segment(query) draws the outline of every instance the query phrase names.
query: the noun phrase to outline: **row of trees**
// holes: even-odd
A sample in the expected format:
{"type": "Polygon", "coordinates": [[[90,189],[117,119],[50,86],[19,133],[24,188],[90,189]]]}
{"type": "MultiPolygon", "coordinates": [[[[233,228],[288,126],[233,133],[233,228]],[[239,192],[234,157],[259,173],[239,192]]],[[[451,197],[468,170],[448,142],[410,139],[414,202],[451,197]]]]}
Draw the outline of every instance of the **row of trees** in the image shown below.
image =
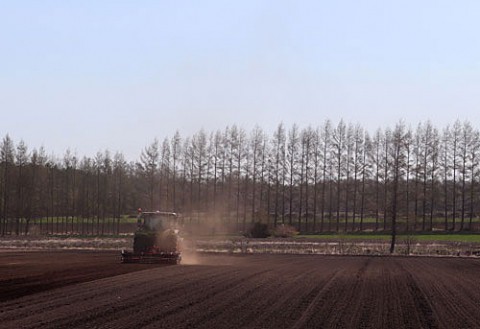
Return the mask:
{"type": "Polygon", "coordinates": [[[480,189],[479,179],[480,133],[468,122],[458,122],[438,130],[429,121],[412,128],[399,121],[393,128],[380,129],[372,134],[359,125],[348,124],[342,121],[334,125],[328,120],[318,127],[299,128],[296,124],[287,128],[281,123],[270,136],[258,126],[249,132],[235,126],[212,132],[201,131],[184,138],[178,133],[160,142],[156,139],[143,150],[138,161],[126,161],[121,153],[99,152],[93,157],[79,157],[68,149],[61,159],[47,153],[43,148],[30,150],[22,140],[16,144],[6,135],[0,145],[0,234],[29,230],[29,224],[34,222],[50,232],[79,230],[83,233],[103,233],[117,231],[121,215],[133,213],[138,207],[178,212],[190,219],[216,218],[224,224],[243,231],[251,221],[262,221],[272,225],[289,224],[304,232],[379,230],[427,231],[437,229],[461,231],[474,229],[479,209],[480,189]]]}

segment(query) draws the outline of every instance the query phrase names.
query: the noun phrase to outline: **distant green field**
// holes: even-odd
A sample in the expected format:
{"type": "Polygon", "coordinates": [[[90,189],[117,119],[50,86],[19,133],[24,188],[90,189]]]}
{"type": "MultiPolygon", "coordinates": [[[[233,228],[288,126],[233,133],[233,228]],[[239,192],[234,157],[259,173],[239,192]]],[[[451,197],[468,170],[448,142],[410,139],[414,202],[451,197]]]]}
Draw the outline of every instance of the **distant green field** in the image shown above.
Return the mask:
{"type": "MultiPolygon", "coordinates": [[[[363,223],[376,223],[376,218],[374,217],[363,217],[363,223]]],[[[432,219],[434,223],[444,223],[445,219],[442,217],[436,217],[432,219]]],[[[336,219],[335,217],[331,219],[324,219],[324,222],[327,223],[330,221],[332,223],[336,223],[336,219]]],[[[475,217],[472,220],[473,223],[477,223],[480,222],[480,218],[475,217]]],[[[345,223],[345,219],[342,214],[339,222],[340,224],[345,223]]],[[[417,223],[421,223],[423,219],[422,216],[417,216],[417,223]]],[[[397,221],[401,223],[406,223],[406,218],[401,218],[397,221]]],[[[354,218],[350,215],[348,219],[348,223],[352,223],[354,218]]],[[[383,215],[381,215],[378,220],[379,223],[383,223],[383,215]]],[[[360,218],[357,216],[355,219],[355,223],[360,223],[360,218]]],[[[408,219],[410,223],[414,223],[414,217],[408,219]]],[[[428,215],[425,220],[428,223],[430,223],[430,219],[428,215]]],[[[463,219],[468,223],[471,220],[468,218],[463,219]]],[[[450,216],[447,221],[451,222],[452,218],[450,216]]],[[[456,221],[459,222],[461,221],[461,218],[457,218],[456,221]]],[[[321,221],[317,219],[317,226],[321,221]]],[[[309,219],[309,223],[313,220],[309,219]]]]}
{"type": "MultiPolygon", "coordinates": [[[[52,217],[48,218],[35,218],[31,220],[31,223],[39,224],[49,223],[58,223],[56,222],[63,223],[76,223],[89,222],[89,223],[98,221],[96,218],[86,218],[74,217],[72,220],[72,217],[64,218],[66,217],[52,217]]],[[[134,218],[130,218],[126,216],[122,216],[120,219],[120,223],[136,223],[138,219],[134,218]]],[[[117,223],[117,218],[105,218],[105,220],[100,218],[100,222],[111,223],[117,223]]],[[[25,221],[23,218],[21,221],[25,221]]]]}
{"type": "MultiPolygon", "coordinates": [[[[397,239],[400,241],[407,237],[415,239],[419,241],[423,241],[456,242],[463,242],[480,243],[480,234],[420,234],[416,235],[397,235],[397,239]]],[[[389,241],[392,236],[385,234],[324,234],[320,235],[297,235],[296,238],[313,238],[321,240],[357,240],[355,241],[364,240],[372,240],[389,241]]]]}

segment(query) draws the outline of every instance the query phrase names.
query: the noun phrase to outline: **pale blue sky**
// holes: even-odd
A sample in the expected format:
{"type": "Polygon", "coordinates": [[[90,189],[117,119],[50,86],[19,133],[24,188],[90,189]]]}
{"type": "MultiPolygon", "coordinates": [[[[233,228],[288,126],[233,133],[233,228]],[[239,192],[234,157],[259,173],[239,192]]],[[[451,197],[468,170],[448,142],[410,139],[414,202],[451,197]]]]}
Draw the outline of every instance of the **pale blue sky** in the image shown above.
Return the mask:
{"type": "Polygon", "coordinates": [[[401,118],[414,126],[420,121],[431,119],[434,124],[443,126],[457,119],[468,119],[478,128],[480,119],[480,1],[384,1],[123,1],[0,1],[0,137],[8,133],[16,140],[24,139],[30,147],[43,146],[60,155],[69,147],[82,155],[94,155],[98,149],[122,150],[130,160],[137,158],[142,148],[156,137],[172,136],[177,128],[185,137],[203,128],[209,131],[236,124],[248,130],[257,124],[269,132],[282,121],[289,127],[294,121],[301,126],[318,125],[328,118],[336,122],[342,118],[349,122],[358,123],[371,130],[393,124],[401,118]]]}

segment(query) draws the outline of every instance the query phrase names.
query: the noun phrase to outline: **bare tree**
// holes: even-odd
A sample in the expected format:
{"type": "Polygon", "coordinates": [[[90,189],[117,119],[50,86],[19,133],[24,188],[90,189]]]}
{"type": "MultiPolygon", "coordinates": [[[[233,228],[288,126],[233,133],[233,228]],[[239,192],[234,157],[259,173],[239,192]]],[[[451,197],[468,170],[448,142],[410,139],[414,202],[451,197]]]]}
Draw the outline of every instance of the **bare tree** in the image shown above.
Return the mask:
{"type": "Polygon", "coordinates": [[[236,164],[236,206],[236,220],[237,230],[240,226],[240,208],[241,202],[240,198],[241,194],[242,172],[243,165],[242,165],[245,160],[245,156],[247,153],[247,149],[248,143],[246,143],[246,132],[242,129],[238,129],[237,137],[235,141],[236,147],[236,151],[234,155],[235,160],[236,164]]]}
{"type": "Polygon", "coordinates": [[[406,131],[404,123],[400,121],[396,126],[391,136],[391,140],[389,144],[389,154],[387,154],[387,161],[391,162],[391,171],[392,179],[391,186],[392,190],[391,197],[391,238],[390,253],[393,253],[395,249],[397,226],[397,222],[399,198],[399,188],[400,182],[405,172],[405,166],[406,160],[405,149],[406,131]]]}
{"type": "Polygon", "coordinates": [[[322,130],[321,139],[323,143],[322,146],[322,159],[323,163],[322,176],[321,211],[321,230],[323,233],[324,227],[325,214],[327,207],[326,193],[327,181],[328,181],[329,191],[329,217],[329,226],[328,230],[331,231],[332,206],[331,208],[332,202],[332,181],[331,177],[332,169],[331,144],[331,137],[332,129],[331,122],[327,120],[323,126],[322,130]],[[327,179],[327,172],[328,174],[328,180],[327,179]]]}
{"type": "MultiPolygon", "coordinates": [[[[256,216],[257,210],[257,206],[261,207],[261,203],[260,205],[256,203],[256,199],[257,183],[259,179],[259,175],[263,175],[262,170],[263,145],[264,139],[264,134],[260,127],[256,126],[251,134],[250,142],[250,146],[252,157],[252,191],[251,212],[252,210],[251,216],[252,222],[256,216]]],[[[259,184],[262,185],[262,182],[259,184]]]]}
{"type": "MultiPolygon", "coordinates": [[[[182,181],[181,185],[182,187],[181,210],[183,213],[187,212],[191,214],[193,205],[192,206],[193,190],[192,186],[193,182],[192,174],[193,170],[188,170],[191,169],[191,163],[192,155],[191,157],[192,150],[190,144],[190,138],[188,137],[183,141],[182,152],[182,181]],[[189,202],[187,202],[187,196],[190,190],[190,195],[189,202]],[[188,179],[190,179],[190,188],[188,191],[188,179]]],[[[191,221],[191,215],[190,218],[191,221]]]]}
{"type": "Polygon", "coordinates": [[[158,198],[159,202],[158,205],[158,209],[163,209],[167,210],[172,208],[169,207],[170,187],[170,175],[171,157],[170,140],[166,137],[162,143],[161,150],[161,156],[159,164],[159,181],[158,198]]]}
{"type": "Polygon", "coordinates": [[[227,136],[228,150],[228,169],[229,167],[228,176],[228,182],[227,180],[228,191],[227,196],[228,200],[227,205],[228,203],[228,214],[229,220],[233,208],[232,205],[233,194],[232,196],[233,185],[234,169],[235,161],[234,157],[236,152],[236,148],[238,147],[237,140],[238,142],[238,131],[235,125],[229,130],[229,135],[227,136]]]}
{"type": "Polygon", "coordinates": [[[423,179],[422,184],[423,188],[422,201],[422,231],[426,231],[426,222],[427,210],[426,208],[428,196],[427,197],[428,175],[428,170],[429,160],[433,151],[431,142],[433,138],[434,130],[430,122],[427,122],[424,127],[422,136],[423,154],[423,165],[422,169],[423,179]]]}
{"type": "Polygon", "coordinates": [[[313,153],[314,135],[314,130],[310,126],[301,131],[301,158],[300,165],[299,194],[299,214],[298,218],[299,222],[299,228],[301,221],[302,215],[305,214],[305,226],[304,231],[307,232],[309,231],[309,225],[308,227],[309,217],[310,192],[309,186],[311,185],[312,175],[312,169],[311,165],[313,153]]]}
{"type": "Polygon", "coordinates": [[[121,214],[126,211],[125,205],[125,201],[126,197],[125,194],[126,168],[127,164],[124,157],[122,153],[116,152],[113,159],[113,198],[114,202],[113,207],[113,217],[116,221],[116,228],[115,233],[118,235],[120,232],[120,222],[121,214]]]}
{"type": "Polygon", "coordinates": [[[435,207],[436,196],[435,189],[437,181],[437,173],[439,165],[439,151],[440,153],[439,147],[440,143],[438,130],[435,128],[433,128],[430,144],[430,161],[429,159],[430,167],[429,169],[430,173],[430,183],[431,181],[430,190],[430,230],[433,230],[433,222],[435,207]]]}
{"type": "Polygon", "coordinates": [[[473,129],[471,125],[466,121],[462,126],[461,136],[458,144],[459,152],[460,167],[461,183],[461,219],[460,230],[464,229],[465,218],[466,206],[466,192],[467,170],[467,163],[471,160],[469,159],[470,153],[470,149],[472,142],[473,133],[473,129]]]}
{"type": "MultiPolygon", "coordinates": [[[[46,186],[47,188],[47,175],[46,166],[48,159],[46,152],[43,146],[39,148],[38,154],[37,161],[39,168],[38,182],[39,190],[39,198],[38,196],[39,204],[39,217],[42,218],[46,217],[48,210],[47,191],[46,186]]],[[[42,224],[42,220],[40,220],[40,229],[42,224]]]]}
{"type": "MultiPolygon", "coordinates": [[[[279,213],[280,203],[281,205],[280,198],[281,194],[280,189],[281,179],[283,176],[283,170],[285,166],[283,162],[285,155],[285,144],[286,140],[285,129],[281,122],[274,133],[273,140],[273,150],[275,154],[275,195],[274,218],[274,224],[276,227],[278,220],[279,213]]],[[[283,185],[282,188],[283,191],[283,185]]]]}
{"type": "Polygon", "coordinates": [[[172,190],[173,188],[172,195],[173,211],[176,212],[177,210],[177,174],[179,170],[178,166],[179,164],[182,151],[181,148],[181,139],[180,132],[176,131],[171,141],[172,159],[172,190]]]}
{"type": "MultiPolygon", "coordinates": [[[[318,196],[318,186],[321,162],[321,133],[318,127],[313,133],[313,144],[312,148],[313,164],[313,207],[312,211],[313,223],[313,232],[317,232],[317,218],[318,196]]],[[[321,230],[323,230],[323,219],[321,224],[321,230]]]]}
{"type": "Polygon", "coordinates": [[[340,221],[341,201],[341,188],[345,163],[345,152],[346,130],[346,126],[342,119],[337,126],[333,131],[332,140],[332,151],[333,157],[335,161],[336,171],[336,192],[337,196],[336,203],[336,232],[340,231],[339,230],[340,221]]]}
{"type": "Polygon", "coordinates": [[[355,143],[354,128],[350,123],[348,126],[345,143],[346,152],[345,167],[345,217],[344,215],[345,221],[345,226],[344,230],[348,232],[348,224],[350,209],[351,176],[352,168],[354,165],[354,147],[355,143]]]}
{"type": "Polygon", "coordinates": [[[475,199],[475,191],[477,190],[476,186],[477,178],[479,174],[478,170],[480,157],[479,155],[480,149],[480,133],[478,130],[474,130],[472,134],[470,152],[470,169],[469,167],[470,175],[470,207],[469,226],[469,230],[472,230],[472,223],[475,211],[474,205],[477,203],[475,199]]]}
{"type": "Polygon", "coordinates": [[[17,187],[16,213],[15,230],[15,234],[18,235],[20,234],[20,223],[25,217],[24,211],[25,203],[25,191],[27,188],[27,181],[25,172],[28,161],[29,156],[28,152],[28,148],[23,140],[18,143],[17,147],[15,157],[16,155],[16,160],[15,164],[18,170],[17,187]]]}
{"type": "Polygon", "coordinates": [[[195,204],[195,189],[194,187],[196,178],[198,178],[196,174],[195,165],[196,155],[196,151],[197,147],[195,138],[191,137],[193,138],[189,139],[185,141],[190,143],[184,147],[185,153],[184,157],[188,167],[189,189],[189,206],[190,220],[192,220],[195,212],[198,211],[195,204]]]}
{"type": "Polygon", "coordinates": [[[380,196],[379,198],[380,192],[380,183],[382,163],[380,155],[381,147],[381,141],[383,133],[379,128],[375,134],[371,144],[370,153],[371,162],[375,172],[375,203],[374,201],[375,207],[375,231],[378,231],[379,225],[379,218],[380,196]]]}
{"type": "Polygon", "coordinates": [[[418,221],[418,215],[419,203],[420,199],[419,194],[420,176],[422,175],[422,171],[421,160],[423,157],[422,152],[425,148],[422,148],[422,143],[423,127],[420,123],[417,127],[414,141],[414,145],[413,154],[415,159],[414,172],[415,170],[414,196],[414,231],[418,230],[417,229],[418,221]]]}
{"type": "Polygon", "coordinates": [[[208,160],[207,155],[207,137],[205,132],[203,129],[193,136],[192,141],[192,150],[194,158],[195,158],[193,166],[197,172],[197,208],[198,212],[202,212],[204,210],[202,196],[202,186],[204,182],[205,178],[207,164],[208,160]]]}
{"type": "Polygon", "coordinates": [[[458,146],[461,136],[461,123],[457,120],[454,124],[451,133],[451,139],[452,159],[453,162],[452,167],[453,172],[452,189],[452,231],[456,230],[457,194],[457,181],[458,159],[458,146]]]}
{"type": "Polygon", "coordinates": [[[447,231],[448,229],[448,199],[449,201],[448,189],[450,173],[451,166],[450,161],[451,154],[450,153],[450,128],[447,126],[442,133],[442,141],[441,148],[442,160],[440,164],[443,178],[443,201],[444,207],[443,205],[444,215],[444,230],[447,231]]]}
{"type": "Polygon", "coordinates": [[[356,219],[357,205],[358,183],[358,177],[362,171],[364,164],[363,152],[364,146],[364,132],[361,126],[357,124],[355,127],[353,139],[354,146],[353,155],[353,172],[354,170],[353,179],[353,197],[352,226],[352,230],[355,231],[356,229],[355,223],[356,219]]]}
{"type": "Polygon", "coordinates": [[[215,145],[214,134],[210,132],[206,149],[206,157],[205,162],[206,160],[205,182],[205,203],[204,207],[206,212],[210,212],[212,209],[212,203],[213,197],[211,196],[212,190],[212,181],[213,171],[215,159],[215,145]]]}
{"type": "Polygon", "coordinates": [[[159,143],[156,138],[150,145],[143,150],[140,156],[140,164],[146,179],[147,185],[147,194],[149,202],[149,209],[154,211],[155,205],[155,193],[157,178],[157,172],[159,165],[160,154],[159,151],[159,143]]]}
{"type": "Polygon", "coordinates": [[[411,129],[412,128],[408,128],[405,135],[405,144],[406,159],[405,188],[405,195],[406,199],[405,206],[406,226],[405,228],[406,232],[410,232],[410,183],[411,169],[412,165],[411,163],[412,153],[413,133],[411,129]]]}
{"type": "MultiPolygon", "coordinates": [[[[268,160],[269,162],[268,155],[269,151],[268,142],[269,140],[266,134],[264,137],[262,143],[261,159],[260,180],[260,193],[259,208],[264,209],[265,211],[264,202],[265,198],[264,196],[265,184],[268,184],[268,177],[269,167],[268,160]]],[[[268,217],[268,213],[269,209],[268,205],[266,209],[267,219],[268,217]]]]}
{"type": "Polygon", "coordinates": [[[90,200],[91,200],[91,185],[92,162],[90,158],[84,156],[80,162],[79,166],[80,174],[80,181],[79,185],[80,187],[78,205],[79,211],[81,215],[82,219],[81,228],[81,234],[89,234],[89,226],[88,222],[91,217],[91,210],[92,208],[90,200]]]}
{"type": "Polygon", "coordinates": [[[65,223],[65,233],[68,233],[68,222],[70,219],[70,231],[73,232],[74,231],[75,215],[75,202],[76,198],[75,194],[76,190],[76,174],[77,164],[78,160],[76,155],[72,153],[70,149],[67,149],[65,153],[63,158],[64,178],[64,192],[63,192],[65,199],[64,211],[65,223]]]}
{"type": "MultiPolygon", "coordinates": [[[[222,136],[222,145],[220,155],[221,159],[220,163],[221,177],[221,195],[222,199],[221,200],[223,204],[223,213],[230,211],[230,194],[226,195],[227,174],[226,174],[228,166],[227,165],[228,156],[230,147],[229,146],[229,136],[230,134],[229,127],[227,127],[224,132],[222,136]]],[[[230,188],[228,188],[228,193],[230,192],[230,188]]]]}
{"type": "Polygon", "coordinates": [[[362,174],[361,200],[360,213],[360,231],[363,231],[363,227],[365,211],[366,187],[366,181],[371,179],[371,172],[372,164],[367,161],[367,155],[372,153],[372,149],[373,147],[371,139],[368,133],[369,132],[365,132],[363,152],[362,157],[363,157],[361,170],[362,174]]]}
{"type": "Polygon", "coordinates": [[[289,131],[288,136],[288,143],[287,150],[288,154],[287,161],[287,166],[289,173],[289,224],[292,225],[293,215],[294,186],[296,181],[297,169],[297,158],[296,158],[298,150],[299,136],[298,127],[294,124],[289,131]]]}
{"type": "Polygon", "coordinates": [[[249,191],[251,176],[251,159],[252,157],[250,147],[251,143],[247,139],[244,133],[244,157],[243,161],[241,175],[243,171],[243,177],[238,181],[243,181],[243,188],[240,194],[243,195],[243,214],[242,231],[246,232],[247,212],[247,207],[249,191]]]}
{"type": "Polygon", "coordinates": [[[1,213],[0,232],[3,237],[7,232],[7,217],[9,213],[9,197],[11,188],[10,177],[10,171],[14,164],[14,146],[12,141],[8,134],[3,138],[0,148],[0,158],[2,171],[1,180],[1,208],[2,206],[1,213]]]}
{"type": "Polygon", "coordinates": [[[384,137],[382,140],[384,153],[383,154],[383,160],[384,164],[383,171],[383,182],[384,186],[383,205],[383,213],[384,217],[383,224],[383,228],[384,232],[387,228],[388,214],[388,199],[389,185],[388,187],[389,181],[389,170],[390,172],[388,154],[392,137],[392,133],[389,128],[385,130],[384,137]]]}

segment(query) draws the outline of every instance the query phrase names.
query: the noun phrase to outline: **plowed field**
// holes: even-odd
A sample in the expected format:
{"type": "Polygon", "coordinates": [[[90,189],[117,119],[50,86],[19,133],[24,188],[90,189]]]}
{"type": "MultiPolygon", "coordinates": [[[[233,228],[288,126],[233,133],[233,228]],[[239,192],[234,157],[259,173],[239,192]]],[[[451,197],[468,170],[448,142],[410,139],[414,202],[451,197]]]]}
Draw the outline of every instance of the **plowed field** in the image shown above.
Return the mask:
{"type": "Polygon", "coordinates": [[[219,256],[201,256],[191,265],[164,266],[154,265],[119,264],[115,253],[42,252],[0,252],[0,328],[330,328],[480,328],[480,259],[445,258],[361,257],[273,255],[219,256]]]}

